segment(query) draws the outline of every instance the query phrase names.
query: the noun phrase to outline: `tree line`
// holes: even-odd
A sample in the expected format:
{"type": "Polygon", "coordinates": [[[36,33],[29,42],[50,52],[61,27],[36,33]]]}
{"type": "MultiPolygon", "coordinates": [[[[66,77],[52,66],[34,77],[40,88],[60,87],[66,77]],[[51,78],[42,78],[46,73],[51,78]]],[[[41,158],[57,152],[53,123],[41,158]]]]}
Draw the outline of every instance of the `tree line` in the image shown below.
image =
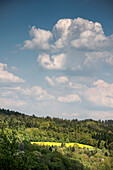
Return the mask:
{"type": "Polygon", "coordinates": [[[108,120],[103,121],[99,120],[97,121],[90,119],[80,121],[76,119],[70,120],[65,120],[58,118],[52,118],[48,116],[44,118],[45,117],[37,117],[34,115],[31,116],[8,110],[0,109],[0,169],[27,169],[34,170],[36,169],[41,170],[39,169],[55,170],[59,169],[63,170],[68,169],[72,170],[76,169],[81,170],[96,170],[100,169],[104,170],[113,169],[113,120],[108,120]],[[59,147],[55,146],[50,148],[50,146],[39,146],[35,144],[33,145],[31,144],[32,140],[34,142],[42,141],[43,142],[60,142],[63,144],[59,147]],[[69,142],[72,142],[90,145],[94,146],[96,148],[93,150],[89,150],[86,148],[79,148],[76,143],[72,148],[71,146],[67,148],[64,144],[69,142]]]}

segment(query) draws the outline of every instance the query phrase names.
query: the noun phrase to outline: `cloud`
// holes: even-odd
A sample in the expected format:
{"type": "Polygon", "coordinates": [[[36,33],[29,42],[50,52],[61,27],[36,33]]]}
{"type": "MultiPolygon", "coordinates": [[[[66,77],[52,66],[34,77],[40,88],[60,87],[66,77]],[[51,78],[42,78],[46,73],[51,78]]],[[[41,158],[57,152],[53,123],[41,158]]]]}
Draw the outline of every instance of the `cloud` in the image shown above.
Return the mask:
{"type": "MultiPolygon", "coordinates": [[[[90,50],[96,50],[100,48],[102,48],[106,46],[107,46],[108,41],[107,37],[105,37],[101,24],[96,22],[94,23],[91,21],[86,20],[78,18],[78,19],[73,21],[72,28],[72,30],[76,27],[78,33],[77,37],[76,34],[75,35],[75,39],[72,40],[71,43],[72,46],[79,49],[79,48],[90,50]]],[[[73,33],[76,33],[77,32],[73,32],[73,33]]]]}
{"type": "Polygon", "coordinates": [[[62,113],[61,112],[60,117],[65,117],[69,119],[74,119],[78,117],[79,115],[79,113],[62,113]]]}
{"type": "Polygon", "coordinates": [[[2,83],[6,82],[19,83],[24,83],[25,81],[23,79],[13,75],[13,74],[7,71],[7,64],[0,63],[0,82],[4,82],[2,83]]]}
{"type": "Polygon", "coordinates": [[[10,95],[17,97],[16,96],[18,97],[19,95],[23,97],[21,98],[26,98],[26,97],[30,99],[31,98],[35,99],[33,100],[41,101],[50,100],[54,100],[55,98],[53,95],[49,94],[48,94],[46,90],[42,89],[42,87],[38,86],[34,86],[30,88],[22,88],[19,86],[15,86],[17,87],[4,87],[0,88],[0,92],[1,96],[5,96],[4,95],[7,97],[10,95]]]}
{"type": "Polygon", "coordinates": [[[30,34],[31,40],[26,40],[24,43],[24,47],[22,48],[35,49],[39,49],[37,50],[44,49],[49,49],[51,45],[52,45],[53,48],[62,48],[69,44],[76,48],[83,48],[92,49],[90,50],[100,47],[104,47],[109,45],[109,42],[113,40],[113,36],[106,37],[104,34],[104,32],[101,24],[97,22],[89,21],[85,19],[79,17],[75,19],[60,19],[53,28],[52,32],[40,29],[33,26],[32,27],[30,31],[30,34]],[[53,44],[50,44],[49,43],[50,39],[51,40],[53,40],[51,43],[53,44]],[[54,37],[55,39],[54,41],[53,38],[54,37]],[[90,42],[90,46],[89,44],[90,42]]]}
{"type": "Polygon", "coordinates": [[[49,31],[43,30],[38,28],[38,29],[34,26],[33,25],[30,31],[30,37],[33,39],[29,40],[26,40],[24,43],[23,49],[30,49],[34,50],[32,49],[41,50],[47,50],[49,49],[51,45],[50,45],[49,41],[52,40],[53,36],[51,32],[49,31]]]}
{"type": "Polygon", "coordinates": [[[77,102],[81,102],[81,98],[76,94],[70,94],[70,95],[58,97],[58,101],[60,102],[67,103],[77,102]]]}
{"type": "Polygon", "coordinates": [[[72,20],[70,19],[61,19],[61,21],[60,19],[54,27],[53,26],[53,31],[52,31],[54,36],[56,40],[55,43],[55,47],[58,48],[63,48],[67,43],[66,44],[67,40],[67,37],[69,33],[69,28],[72,22],[72,20]]]}
{"type": "Polygon", "coordinates": [[[52,86],[56,85],[55,84],[54,79],[53,81],[50,77],[46,76],[45,78],[48,83],[52,86]]]}
{"type": "Polygon", "coordinates": [[[68,82],[68,78],[65,76],[56,77],[54,76],[51,78],[47,76],[45,77],[47,78],[45,78],[48,83],[52,86],[64,84],[68,82]]]}
{"type": "Polygon", "coordinates": [[[13,66],[11,68],[12,70],[17,71],[19,69],[17,67],[13,66]]]}
{"type": "Polygon", "coordinates": [[[98,65],[103,64],[107,64],[112,66],[113,64],[113,54],[111,52],[107,51],[103,51],[101,52],[89,52],[85,54],[86,58],[84,64],[90,67],[93,67],[91,66],[97,63],[101,63],[98,65]]]}
{"type": "Polygon", "coordinates": [[[94,50],[98,48],[103,47],[107,45],[108,45],[108,41],[107,37],[105,37],[101,24],[97,22],[88,21],[88,20],[78,17],[77,19],[63,19],[59,20],[55,26],[53,28],[53,37],[54,35],[56,39],[55,44],[56,48],[62,48],[66,46],[71,46],[77,49],[81,48],[83,49],[94,50]]]}
{"type": "Polygon", "coordinates": [[[94,86],[90,88],[87,89],[84,93],[85,96],[87,100],[97,105],[97,106],[101,106],[113,108],[113,83],[110,84],[102,80],[97,80],[99,81],[94,82],[94,86]]]}
{"type": "MultiPolygon", "coordinates": [[[[44,114],[45,107],[48,112],[48,104],[50,108],[53,101],[54,104],[55,100],[55,96],[52,96],[54,95],[48,93],[46,90],[39,86],[27,87],[23,88],[19,86],[15,86],[10,87],[6,86],[7,87],[0,87],[0,107],[3,108],[11,109],[16,110],[21,110],[21,112],[29,112],[27,113],[32,114],[34,111],[40,113],[40,111],[43,111],[44,114]]],[[[51,108],[50,109],[51,111],[51,108]]]]}
{"type": "Polygon", "coordinates": [[[81,83],[77,83],[69,82],[69,87],[73,89],[80,90],[84,90],[82,89],[86,90],[87,88],[87,86],[86,85],[81,83]]]}
{"type": "Polygon", "coordinates": [[[48,100],[52,100],[56,98],[52,95],[48,94],[46,90],[42,89],[42,87],[38,86],[33,86],[32,88],[24,89],[20,89],[22,88],[18,89],[22,92],[22,94],[30,96],[36,97],[36,100],[40,101],[43,100],[41,101],[48,100]]]}
{"type": "Polygon", "coordinates": [[[99,120],[98,119],[104,120],[113,119],[113,111],[88,111],[87,114],[88,114],[90,118],[95,119],[99,120]]]}
{"type": "Polygon", "coordinates": [[[64,83],[68,82],[68,78],[65,76],[60,76],[62,77],[58,77],[56,78],[56,82],[59,84],[66,84],[64,83]]]}
{"type": "Polygon", "coordinates": [[[78,71],[84,70],[91,67],[89,67],[90,63],[96,64],[99,60],[100,63],[106,63],[110,66],[113,61],[113,52],[112,48],[113,44],[113,35],[107,36],[105,35],[101,24],[97,22],[89,21],[89,20],[78,17],[79,18],[72,19],[66,18],[68,19],[60,19],[53,27],[53,28],[51,32],[49,31],[43,30],[34,26],[31,28],[30,33],[31,40],[26,40],[24,43],[23,49],[31,49],[38,50],[39,55],[37,60],[38,62],[43,68],[53,70],[51,69],[62,70],[67,69],[73,71],[79,70],[78,71]]]}
{"type": "Polygon", "coordinates": [[[16,87],[0,87],[0,107],[3,108],[9,108],[7,109],[12,108],[18,108],[22,107],[28,103],[24,100],[24,99],[20,97],[18,93],[15,91],[19,88],[18,87],[14,88],[16,87]]]}
{"type": "Polygon", "coordinates": [[[43,54],[43,55],[40,54],[37,61],[38,61],[41,66],[47,69],[54,69],[58,70],[61,69],[65,69],[64,64],[65,66],[65,59],[66,57],[64,53],[61,53],[63,54],[53,55],[51,57],[47,54],[43,54]]]}
{"type": "Polygon", "coordinates": [[[12,107],[12,108],[17,107],[15,108],[20,107],[21,107],[27,104],[25,103],[27,102],[17,99],[15,101],[15,98],[0,98],[0,108],[8,108],[8,109],[12,107]]]}
{"type": "Polygon", "coordinates": [[[98,50],[102,49],[106,47],[107,48],[112,47],[113,41],[113,36],[106,37],[105,35],[101,24],[97,22],[88,21],[88,20],[79,17],[75,19],[63,19],[59,20],[55,26],[53,28],[53,32],[52,30],[53,35],[54,36],[56,41],[54,43],[55,47],[59,49],[60,48],[65,48],[67,47],[68,49],[72,47],[76,49],[94,50],[98,50]]]}

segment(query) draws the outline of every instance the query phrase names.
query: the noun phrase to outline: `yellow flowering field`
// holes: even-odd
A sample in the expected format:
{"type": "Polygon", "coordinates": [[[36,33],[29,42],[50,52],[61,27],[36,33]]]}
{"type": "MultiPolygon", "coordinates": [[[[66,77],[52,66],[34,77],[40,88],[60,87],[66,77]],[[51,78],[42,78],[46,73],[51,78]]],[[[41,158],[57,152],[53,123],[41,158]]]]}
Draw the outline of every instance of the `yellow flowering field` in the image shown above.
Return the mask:
{"type": "MultiPolygon", "coordinates": [[[[88,148],[93,150],[95,148],[89,145],[87,145],[76,143],[64,143],[62,144],[65,144],[66,147],[70,147],[68,146],[74,147],[72,146],[83,148],[88,148]]],[[[46,145],[53,146],[51,145],[56,146],[61,146],[62,143],[61,143],[53,142],[31,142],[31,144],[45,145],[46,145]]]]}

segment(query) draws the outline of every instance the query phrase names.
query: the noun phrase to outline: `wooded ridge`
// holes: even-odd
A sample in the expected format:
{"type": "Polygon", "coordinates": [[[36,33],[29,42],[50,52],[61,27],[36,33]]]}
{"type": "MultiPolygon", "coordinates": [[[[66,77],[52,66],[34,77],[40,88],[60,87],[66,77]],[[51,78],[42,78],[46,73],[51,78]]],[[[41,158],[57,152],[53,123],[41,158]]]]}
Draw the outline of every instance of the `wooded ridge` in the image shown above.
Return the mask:
{"type": "Polygon", "coordinates": [[[99,170],[97,169],[107,170],[113,168],[113,120],[108,120],[102,121],[100,120],[96,121],[91,119],[81,120],[74,119],[72,120],[65,120],[58,118],[52,118],[48,116],[44,118],[45,117],[37,117],[34,115],[31,116],[8,110],[0,109],[0,169],[39,169],[53,169],[51,170],[58,169],[72,169],[76,169],[80,170],[85,169],[99,170]],[[82,146],[91,145],[88,147],[80,147],[80,144],[85,144],[82,146]],[[90,146],[93,146],[94,148],[90,150],[90,146]],[[62,143],[58,147],[57,143],[62,143]],[[71,145],[69,147],[69,143],[74,143],[71,145]],[[53,141],[54,145],[50,146],[53,141]],[[40,141],[43,145],[39,145],[40,141]],[[48,145],[44,145],[45,142],[47,144],[48,141],[48,145]]]}

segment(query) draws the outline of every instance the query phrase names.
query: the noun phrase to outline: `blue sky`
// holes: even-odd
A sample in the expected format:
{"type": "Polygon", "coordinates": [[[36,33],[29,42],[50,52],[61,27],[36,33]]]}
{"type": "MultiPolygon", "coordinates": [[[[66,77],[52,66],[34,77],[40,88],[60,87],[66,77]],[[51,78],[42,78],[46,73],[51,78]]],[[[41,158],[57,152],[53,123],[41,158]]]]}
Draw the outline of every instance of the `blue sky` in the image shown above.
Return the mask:
{"type": "Polygon", "coordinates": [[[111,0],[106,1],[104,0],[60,0],[56,1],[52,0],[26,0],[22,1],[12,0],[0,1],[0,107],[12,110],[16,110],[30,115],[34,114],[38,116],[44,116],[59,117],[69,119],[76,119],[74,118],[83,119],[89,118],[98,119],[113,119],[113,40],[113,12],[112,10],[113,4],[111,0]]]}

